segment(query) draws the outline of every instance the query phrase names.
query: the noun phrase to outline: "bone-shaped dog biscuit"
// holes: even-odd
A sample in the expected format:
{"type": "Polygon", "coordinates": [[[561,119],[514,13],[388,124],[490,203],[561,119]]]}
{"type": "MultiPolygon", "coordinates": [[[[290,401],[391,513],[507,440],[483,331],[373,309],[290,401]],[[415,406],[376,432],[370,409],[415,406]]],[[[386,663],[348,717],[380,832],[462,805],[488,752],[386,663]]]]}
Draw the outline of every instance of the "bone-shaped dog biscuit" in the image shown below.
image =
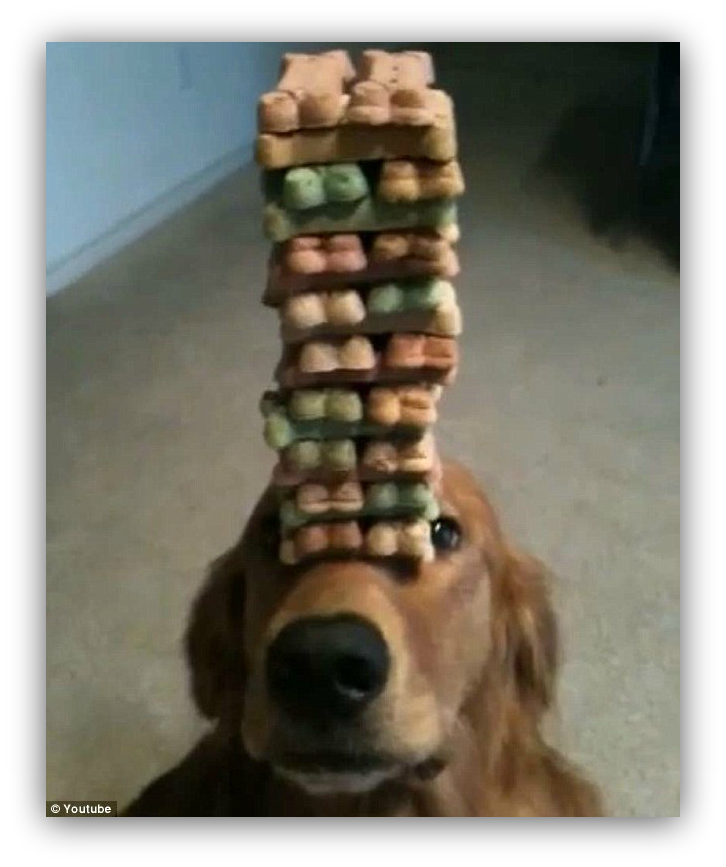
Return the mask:
{"type": "Polygon", "coordinates": [[[411,477],[423,477],[432,482],[438,479],[440,465],[433,437],[429,432],[418,440],[404,441],[373,440],[357,446],[353,439],[315,441],[311,440],[300,440],[287,447],[282,453],[273,474],[274,483],[281,487],[293,487],[307,481],[329,481],[333,476],[342,480],[365,482],[383,481],[389,478],[405,479],[411,477]]]}
{"type": "Polygon", "coordinates": [[[340,340],[315,340],[295,346],[286,346],[275,375],[284,388],[304,387],[317,384],[385,382],[410,382],[416,380],[445,383],[451,382],[458,364],[458,352],[456,339],[422,334],[394,333],[387,337],[379,353],[368,338],[358,335],[340,340]]]}
{"type": "Polygon", "coordinates": [[[428,86],[433,83],[433,65],[429,54],[422,52],[389,53],[384,51],[370,50],[364,52],[359,67],[359,80],[352,87],[350,101],[346,115],[351,123],[428,126],[434,123],[436,115],[436,102],[428,86]]]}
{"type": "Polygon", "coordinates": [[[295,565],[309,558],[318,556],[363,555],[373,558],[384,558],[400,556],[427,562],[433,560],[435,553],[430,534],[430,526],[427,521],[419,519],[411,521],[380,521],[375,523],[364,532],[356,521],[342,521],[326,524],[310,524],[299,528],[283,540],[280,547],[280,560],[287,565],[295,565]]]}
{"type": "Polygon", "coordinates": [[[464,182],[459,163],[454,160],[444,163],[416,160],[392,160],[383,162],[377,188],[377,196],[391,202],[417,201],[421,199],[440,198],[454,198],[462,195],[464,191],[464,182]]]}
{"type": "MultiPolygon", "coordinates": [[[[265,419],[264,438],[268,445],[277,451],[287,448],[298,441],[327,441],[346,440],[353,437],[387,437],[394,433],[410,437],[420,436],[422,430],[437,420],[436,404],[441,396],[438,387],[396,386],[389,388],[375,387],[365,398],[352,389],[296,389],[286,397],[274,392],[265,393],[261,403],[261,409],[265,419]]],[[[344,462],[343,468],[353,468],[349,458],[341,455],[336,460],[344,462]]],[[[299,459],[304,461],[312,446],[306,445],[299,459]]],[[[313,465],[318,466],[319,458],[315,457],[313,465]]]]}
{"type": "Polygon", "coordinates": [[[379,334],[395,331],[417,331],[442,336],[457,336],[461,330],[461,317],[453,287],[449,282],[433,278],[420,280],[392,282],[377,285],[370,290],[340,289],[294,295],[284,302],[280,311],[282,337],[285,342],[296,343],[314,338],[349,334],[353,332],[360,334],[379,334]]]}
{"type": "Polygon", "coordinates": [[[302,128],[334,127],[342,118],[349,100],[345,91],[347,84],[355,77],[355,70],[346,51],[337,50],[316,55],[288,53],[284,55],[281,67],[281,75],[275,90],[263,95],[258,102],[258,125],[261,132],[287,132],[302,128]]]}
{"type": "Polygon", "coordinates": [[[362,518],[372,517],[377,518],[421,517],[431,521],[439,516],[439,506],[433,491],[430,486],[422,482],[398,482],[394,481],[376,482],[363,485],[355,481],[339,483],[305,483],[299,486],[293,496],[287,495],[281,502],[279,513],[282,527],[292,529],[315,520],[334,520],[343,515],[355,515],[362,518]]]}
{"type": "Polygon", "coordinates": [[[363,284],[428,276],[450,279],[459,273],[459,261],[452,242],[438,234],[424,229],[405,232],[388,232],[371,235],[369,249],[365,251],[361,236],[353,234],[314,236],[298,236],[276,246],[270,259],[267,285],[263,299],[264,303],[276,306],[286,298],[306,291],[340,287],[343,281],[363,284]]]}

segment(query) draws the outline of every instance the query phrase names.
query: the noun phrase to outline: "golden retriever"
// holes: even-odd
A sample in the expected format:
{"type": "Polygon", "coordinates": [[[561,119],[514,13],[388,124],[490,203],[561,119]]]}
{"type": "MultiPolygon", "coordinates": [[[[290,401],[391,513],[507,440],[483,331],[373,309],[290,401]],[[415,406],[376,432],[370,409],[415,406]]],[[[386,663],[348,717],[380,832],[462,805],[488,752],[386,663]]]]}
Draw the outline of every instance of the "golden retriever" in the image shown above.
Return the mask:
{"type": "Polygon", "coordinates": [[[418,565],[357,560],[324,561],[295,567],[280,566],[274,491],[263,494],[239,542],[216,562],[193,608],[185,642],[196,705],[215,727],[178,766],[148,786],[128,808],[125,815],[346,816],[474,817],[479,816],[600,816],[603,812],[598,790],[542,739],[542,714],[552,705],[558,654],[556,623],[541,565],[512,546],[503,535],[493,509],[468,472],[456,463],[444,464],[441,519],[432,526],[437,559],[418,565]]]}

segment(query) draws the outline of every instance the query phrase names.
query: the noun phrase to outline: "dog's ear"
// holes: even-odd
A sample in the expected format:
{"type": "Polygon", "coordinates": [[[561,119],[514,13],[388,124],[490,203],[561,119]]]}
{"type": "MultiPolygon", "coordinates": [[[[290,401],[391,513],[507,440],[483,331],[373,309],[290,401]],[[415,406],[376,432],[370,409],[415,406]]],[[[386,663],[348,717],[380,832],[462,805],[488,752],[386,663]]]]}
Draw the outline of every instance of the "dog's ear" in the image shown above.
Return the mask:
{"type": "Polygon", "coordinates": [[[503,570],[497,589],[499,597],[495,605],[493,644],[498,663],[507,678],[515,687],[519,700],[535,713],[541,713],[553,703],[559,648],[557,624],[551,604],[545,570],[539,561],[510,547],[506,553],[503,570]]]}
{"type": "Polygon", "coordinates": [[[191,675],[191,689],[194,700],[201,713],[209,719],[219,719],[228,703],[240,702],[245,680],[244,659],[242,634],[244,615],[245,580],[239,547],[235,547],[220,557],[212,564],[206,581],[194,602],[184,640],[185,651],[191,675]]]}

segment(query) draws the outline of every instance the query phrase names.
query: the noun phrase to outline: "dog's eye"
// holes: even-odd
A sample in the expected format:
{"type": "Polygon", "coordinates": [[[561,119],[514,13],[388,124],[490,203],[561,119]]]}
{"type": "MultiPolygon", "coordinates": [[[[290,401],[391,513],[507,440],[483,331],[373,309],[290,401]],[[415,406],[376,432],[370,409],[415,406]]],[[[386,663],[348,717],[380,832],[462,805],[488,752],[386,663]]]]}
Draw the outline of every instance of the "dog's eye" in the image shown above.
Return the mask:
{"type": "Polygon", "coordinates": [[[460,525],[453,519],[449,517],[441,517],[432,523],[431,528],[431,537],[433,544],[437,550],[444,551],[448,551],[456,549],[460,545],[462,537],[462,533],[460,525]]]}

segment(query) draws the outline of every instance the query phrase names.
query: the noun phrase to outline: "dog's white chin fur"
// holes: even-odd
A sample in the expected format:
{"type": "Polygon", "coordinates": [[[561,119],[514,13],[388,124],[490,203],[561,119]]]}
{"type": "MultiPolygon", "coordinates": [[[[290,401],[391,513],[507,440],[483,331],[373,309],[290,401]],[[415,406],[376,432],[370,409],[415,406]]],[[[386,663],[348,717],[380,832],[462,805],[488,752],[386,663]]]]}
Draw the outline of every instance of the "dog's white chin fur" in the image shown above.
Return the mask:
{"type": "Polygon", "coordinates": [[[399,769],[393,767],[362,773],[328,772],[302,773],[283,768],[276,768],[279,774],[297,785],[311,795],[320,796],[338,794],[359,794],[369,792],[397,774],[399,769]]]}

